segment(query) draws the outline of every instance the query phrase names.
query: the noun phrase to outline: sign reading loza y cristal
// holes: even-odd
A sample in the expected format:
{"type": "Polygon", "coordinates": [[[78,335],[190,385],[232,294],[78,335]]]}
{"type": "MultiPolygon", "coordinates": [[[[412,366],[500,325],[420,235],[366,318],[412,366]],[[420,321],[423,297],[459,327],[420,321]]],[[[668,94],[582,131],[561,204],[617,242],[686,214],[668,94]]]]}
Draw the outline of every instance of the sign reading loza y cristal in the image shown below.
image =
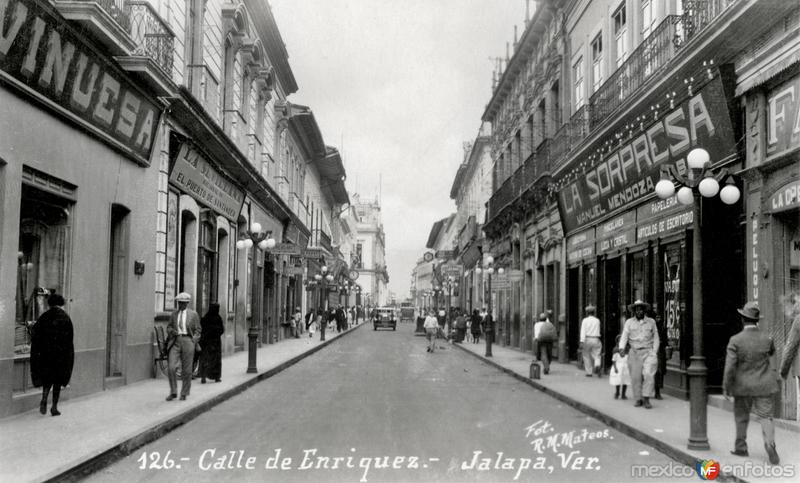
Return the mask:
{"type": "Polygon", "coordinates": [[[159,107],[135,87],[115,64],[97,51],[84,40],[43,0],[0,0],[0,78],[7,83],[33,96],[38,101],[133,156],[141,164],[148,165],[160,114],[159,107]]]}
{"type": "Polygon", "coordinates": [[[170,182],[180,187],[197,201],[213,209],[230,220],[235,222],[238,218],[244,199],[244,193],[225,177],[215,168],[193,147],[188,143],[182,143],[169,178],[170,182]]]}
{"type": "Polygon", "coordinates": [[[612,134],[608,135],[618,148],[605,156],[559,192],[558,201],[561,216],[566,232],[572,232],[620,209],[630,207],[649,194],[653,193],[662,169],[671,164],[680,172],[686,172],[686,154],[695,147],[702,147],[708,151],[713,162],[736,153],[726,98],[720,78],[716,77],[698,92],[660,117],[621,143],[612,134]]]}

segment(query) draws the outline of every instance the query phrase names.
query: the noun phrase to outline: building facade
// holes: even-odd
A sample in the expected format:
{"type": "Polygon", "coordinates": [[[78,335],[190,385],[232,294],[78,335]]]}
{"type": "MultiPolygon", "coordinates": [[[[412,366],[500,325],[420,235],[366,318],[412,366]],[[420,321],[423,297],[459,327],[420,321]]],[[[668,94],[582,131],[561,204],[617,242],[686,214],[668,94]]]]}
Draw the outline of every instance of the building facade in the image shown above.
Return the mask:
{"type": "Polygon", "coordinates": [[[34,408],[40,395],[30,386],[28,325],[42,314],[48,292],[62,292],[75,325],[75,368],[67,399],[156,376],[153,329],[166,323],[178,292],[190,292],[193,308],[203,315],[211,302],[219,302],[226,325],[223,348],[226,354],[245,347],[248,327],[258,326],[260,343],[272,343],[286,336],[282,322],[304,299],[304,264],[325,259],[319,252],[303,253],[312,236],[312,220],[324,218],[307,207],[309,184],[331,201],[319,210],[331,217],[336,204],[347,203],[342,162],[323,142],[309,109],[286,101],[297,89],[287,52],[268,4],[261,1],[187,0],[119,0],[112,2],[66,2],[42,0],[1,0],[0,7],[2,98],[0,164],[0,312],[16,315],[2,318],[6,332],[13,333],[0,348],[0,416],[34,408]],[[283,249],[272,253],[235,247],[257,221],[283,249]],[[46,135],[29,132],[32,125],[46,135]],[[325,162],[333,155],[339,162],[325,162]]]}
{"type": "Polygon", "coordinates": [[[361,289],[361,294],[357,301],[357,305],[374,307],[386,305],[388,298],[388,287],[389,279],[385,256],[386,243],[382,220],[381,206],[379,200],[365,200],[354,194],[353,199],[353,205],[357,222],[357,228],[355,246],[351,256],[350,267],[358,272],[358,283],[361,289]]]}

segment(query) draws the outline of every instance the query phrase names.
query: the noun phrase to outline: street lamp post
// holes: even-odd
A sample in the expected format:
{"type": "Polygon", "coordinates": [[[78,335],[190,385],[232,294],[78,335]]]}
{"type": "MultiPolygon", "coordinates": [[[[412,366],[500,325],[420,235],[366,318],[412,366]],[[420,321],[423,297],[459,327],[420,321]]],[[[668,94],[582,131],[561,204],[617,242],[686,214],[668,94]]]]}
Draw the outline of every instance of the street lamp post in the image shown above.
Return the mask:
{"type": "MultiPolygon", "coordinates": [[[[480,266],[476,267],[476,273],[481,274],[482,272],[487,274],[488,282],[487,313],[487,318],[490,320],[486,327],[489,329],[485,335],[485,340],[486,346],[485,353],[485,357],[492,357],[492,345],[496,324],[493,316],[492,301],[492,275],[495,271],[494,262],[494,258],[490,255],[486,255],[483,261],[483,269],[480,266]]],[[[497,273],[500,274],[504,273],[504,269],[500,266],[497,270],[497,273]]]]}
{"type": "MultiPolygon", "coordinates": [[[[248,331],[248,362],[247,373],[257,373],[257,341],[260,330],[259,324],[261,313],[258,294],[257,254],[254,248],[251,259],[251,316],[250,325],[248,331]]],[[[242,234],[245,238],[237,240],[236,245],[237,249],[248,249],[257,247],[265,252],[275,246],[276,242],[272,237],[272,231],[261,232],[262,228],[259,222],[253,222],[250,226],[249,230],[242,234]]]]}
{"type": "Polygon", "coordinates": [[[707,371],[704,354],[704,341],[702,286],[703,282],[702,255],[702,236],[701,201],[703,197],[710,198],[719,193],[722,202],[729,205],[735,204],[740,199],[740,192],[725,168],[714,174],[711,169],[710,157],[707,151],[701,148],[695,148],[687,154],[688,173],[684,175],[669,167],[655,187],[656,194],[662,199],[668,199],[676,193],[673,180],[678,183],[677,199],[681,204],[693,206],[692,264],[695,268],[693,275],[692,290],[692,327],[693,351],[687,373],[689,378],[690,400],[690,434],[688,444],[688,449],[701,450],[710,450],[707,434],[707,389],[706,385],[707,371]],[[719,182],[726,179],[726,184],[720,191],[719,182]]]}
{"type": "Polygon", "coordinates": [[[448,290],[446,309],[447,311],[446,316],[446,320],[449,328],[450,326],[451,318],[452,293],[453,289],[458,287],[458,282],[451,276],[449,276],[445,279],[444,284],[448,290]]]}

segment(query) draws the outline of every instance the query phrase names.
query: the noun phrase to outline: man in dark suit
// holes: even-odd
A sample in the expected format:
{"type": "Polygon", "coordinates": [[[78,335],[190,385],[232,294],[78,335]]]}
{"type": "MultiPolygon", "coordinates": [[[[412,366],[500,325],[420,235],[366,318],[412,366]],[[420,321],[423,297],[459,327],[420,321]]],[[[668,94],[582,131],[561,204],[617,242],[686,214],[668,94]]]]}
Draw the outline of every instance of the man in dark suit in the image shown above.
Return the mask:
{"type": "Polygon", "coordinates": [[[170,393],[166,400],[171,401],[177,397],[177,370],[180,365],[182,382],[180,400],[185,400],[190,393],[195,349],[199,342],[201,331],[200,319],[196,311],[188,308],[191,297],[188,293],[182,292],[175,299],[179,307],[172,313],[166,330],[171,344],[168,361],[168,376],[170,388],[170,393]]]}
{"type": "Polygon", "coordinates": [[[757,416],[761,423],[764,445],[771,464],[779,464],[780,460],[775,447],[773,415],[773,396],[779,389],[777,373],[771,363],[771,357],[775,352],[775,347],[771,338],[759,330],[757,322],[760,318],[760,312],[756,302],[748,302],[743,308],[738,310],[744,326],[743,330],[731,338],[728,343],[723,382],[723,391],[726,397],[734,397],[734,416],[736,427],[736,435],[735,448],[731,453],[738,456],[749,456],[746,440],[749,417],[751,412],[757,416]]]}

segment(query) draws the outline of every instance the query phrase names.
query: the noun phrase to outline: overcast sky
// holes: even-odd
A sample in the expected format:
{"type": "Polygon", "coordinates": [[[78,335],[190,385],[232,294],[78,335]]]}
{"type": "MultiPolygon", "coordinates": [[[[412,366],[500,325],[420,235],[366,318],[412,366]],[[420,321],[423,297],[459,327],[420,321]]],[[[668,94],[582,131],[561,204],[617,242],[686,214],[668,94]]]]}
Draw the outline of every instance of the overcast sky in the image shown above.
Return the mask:
{"type": "Polygon", "coordinates": [[[493,63],[489,57],[505,56],[507,42],[513,41],[515,23],[522,33],[525,13],[525,0],[269,0],[289,54],[289,61],[300,90],[288,100],[312,107],[326,144],[340,148],[346,170],[348,192],[375,199],[380,191],[386,240],[390,289],[402,299],[409,294],[411,271],[423,252],[432,223],[455,211],[454,201],[448,198],[454,175],[464,156],[462,144],[476,138],[482,114],[490,98],[493,63]]]}

